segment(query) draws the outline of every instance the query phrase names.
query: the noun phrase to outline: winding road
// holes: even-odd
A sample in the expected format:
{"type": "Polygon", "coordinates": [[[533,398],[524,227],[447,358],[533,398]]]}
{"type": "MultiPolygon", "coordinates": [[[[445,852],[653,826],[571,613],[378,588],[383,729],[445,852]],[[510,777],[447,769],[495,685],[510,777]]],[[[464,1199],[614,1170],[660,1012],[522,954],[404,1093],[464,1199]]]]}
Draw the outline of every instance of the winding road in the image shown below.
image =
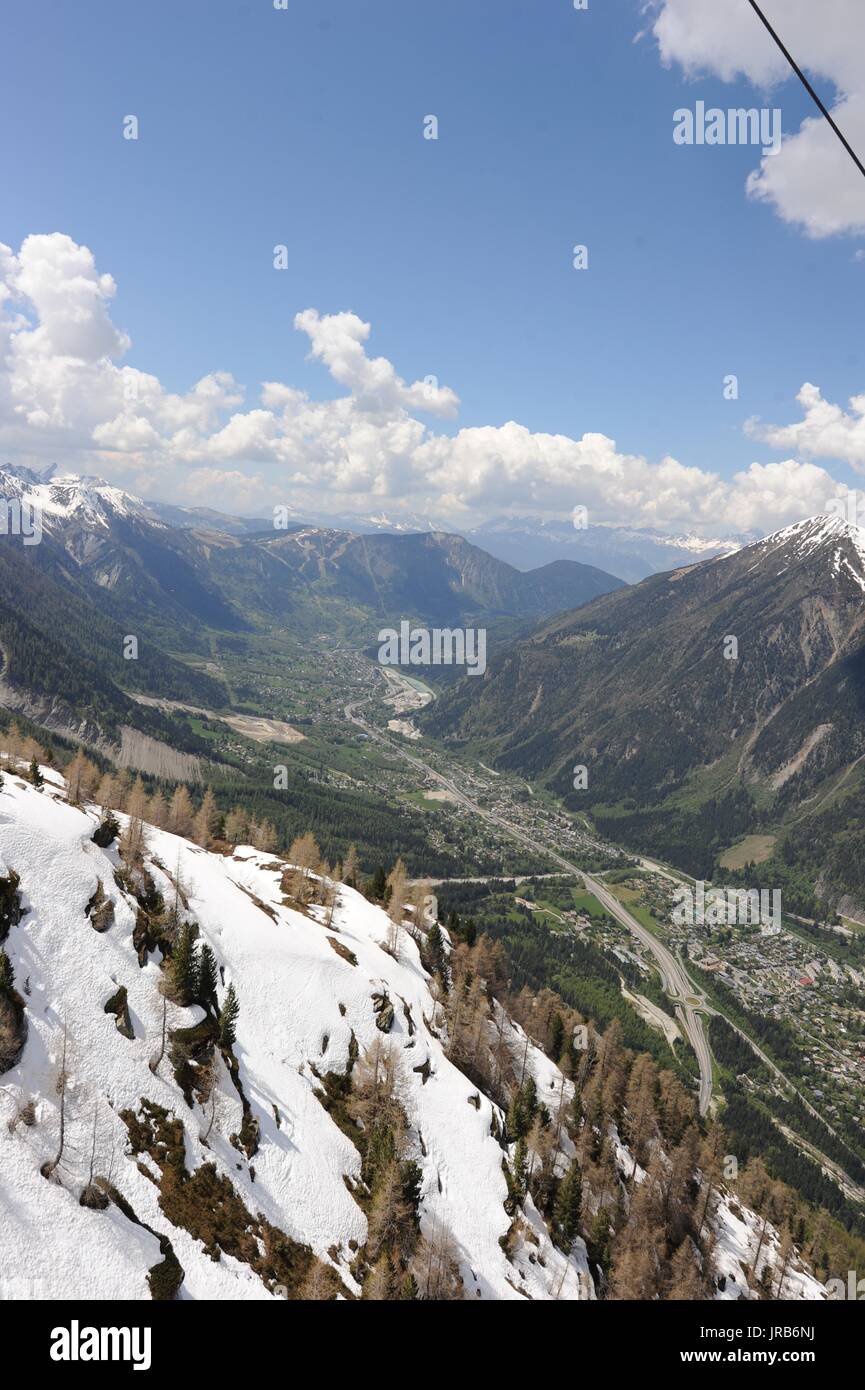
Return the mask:
{"type": "MultiPolygon", "coordinates": [[[[676,1016],[696,1055],[700,1071],[699,1094],[699,1114],[706,1115],[711,1101],[713,1084],[712,1060],[701,1013],[709,1011],[702,992],[691,980],[681,962],[644,926],[640,923],[606,887],[556,851],[540,843],[526,832],[495,813],[481,807],[456,786],[452,779],[428,766],[423,760],[394,742],[357,714],[358,706],[369,702],[365,700],[345,705],[345,716],[352,723],[361,728],[368,737],[379,742],[449,793],[451,797],[474,814],[499,828],[525,847],[543,855],[582,881],[609,913],[633,934],[652,955],[657,963],[663,986],[674,1004],[676,1016]]],[[[604,848],[598,842],[589,840],[595,848],[604,848]]]]}

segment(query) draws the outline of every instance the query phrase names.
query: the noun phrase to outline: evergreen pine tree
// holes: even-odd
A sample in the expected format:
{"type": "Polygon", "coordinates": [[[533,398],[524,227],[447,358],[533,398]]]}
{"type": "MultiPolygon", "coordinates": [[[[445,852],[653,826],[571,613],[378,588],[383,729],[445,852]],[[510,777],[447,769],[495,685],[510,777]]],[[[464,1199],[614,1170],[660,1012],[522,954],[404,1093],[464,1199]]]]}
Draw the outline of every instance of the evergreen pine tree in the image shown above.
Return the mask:
{"type": "Polygon", "coordinates": [[[599,1265],[605,1272],[609,1269],[611,1239],[612,1241],[610,1214],[607,1206],[602,1206],[597,1211],[592,1221],[587,1241],[587,1248],[590,1259],[599,1265]]]}
{"type": "Polygon", "coordinates": [[[236,1023],[240,1008],[235,989],[233,984],[229,984],[228,990],[219,1017],[219,1045],[227,1049],[232,1047],[236,1039],[236,1023]]]}
{"type": "Polygon", "coordinates": [[[194,924],[185,921],[180,928],[171,959],[170,972],[172,995],[178,1003],[186,1005],[195,999],[198,992],[198,961],[195,943],[196,931],[194,924]]]}
{"type": "Polygon", "coordinates": [[[379,865],[376,869],[372,878],[368,884],[366,896],[375,901],[383,901],[385,895],[387,884],[387,876],[383,866],[379,865]]]}
{"type": "Polygon", "coordinates": [[[524,1135],[519,1138],[516,1146],[513,1163],[514,1186],[517,1197],[521,1201],[525,1198],[527,1186],[527,1150],[526,1141],[524,1135]]]}
{"type": "Polygon", "coordinates": [[[31,760],[29,771],[29,779],[35,788],[41,789],[44,784],[44,779],[41,773],[39,765],[35,756],[31,760]]]}
{"type": "Polygon", "coordinates": [[[429,930],[426,939],[426,962],[430,973],[439,975],[446,989],[448,981],[447,958],[444,943],[444,939],[439,923],[435,922],[429,930]]]}
{"type": "Polygon", "coordinates": [[[198,984],[198,997],[203,1006],[207,1008],[216,1008],[217,980],[217,966],[214,954],[209,945],[205,943],[201,951],[199,959],[198,984]]]}
{"type": "Polygon", "coordinates": [[[561,1245],[564,1250],[569,1250],[578,1232],[582,1191],[582,1177],[579,1165],[574,1158],[556,1196],[554,1211],[554,1216],[561,1245]]]}

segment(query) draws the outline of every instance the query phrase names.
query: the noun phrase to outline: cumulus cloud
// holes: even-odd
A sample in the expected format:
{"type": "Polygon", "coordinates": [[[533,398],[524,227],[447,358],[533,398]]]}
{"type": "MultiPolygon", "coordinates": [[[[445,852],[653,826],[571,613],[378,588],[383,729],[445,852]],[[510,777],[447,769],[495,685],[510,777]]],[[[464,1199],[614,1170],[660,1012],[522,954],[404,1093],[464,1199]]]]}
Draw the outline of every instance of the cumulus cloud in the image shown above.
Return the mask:
{"type": "MultiPolygon", "coordinates": [[[[353,313],[321,315],[312,307],[296,315],[295,327],[309,339],[310,353],[345,391],[334,400],[315,400],[292,384],[268,380],[252,403],[230,373],[214,370],[183,394],[167,393],[157,377],[125,362],[131,343],[109,317],[115,282],[97,270],[92,253],[60,234],[27,238],[18,253],[0,245],[0,442],[13,460],[34,464],[54,462],[103,474],[142,493],[251,511],[289,502],[299,510],[362,510],[372,505],[423,512],[446,523],[468,526],[501,511],[568,517],[576,505],[587,506],[592,521],[724,536],[744,529],[772,529],[824,508],[837,487],[825,469],[792,458],[766,465],[755,463],[729,480],[666,456],[658,462],[620,451],[612,437],[588,431],[579,438],[534,432],[517,422],[437,432],[425,417],[452,417],[459,404],[455,392],[431,378],[408,384],[386,358],[367,355],[370,326],[353,313]]],[[[772,445],[854,460],[863,423],[838,412],[831,449],[819,446],[818,409],[838,411],[816,398],[803,400],[814,429],[765,430],[772,445]]]]}
{"type": "Polygon", "coordinates": [[[824,398],[819,387],[806,382],[795,397],[803,410],[803,419],[788,425],[769,425],[754,419],[748,421],[746,428],[751,436],[777,448],[786,449],[790,448],[807,457],[837,459],[847,463],[859,472],[865,472],[865,393],[849,398],[849,412],[824,398]]]}
{"type": "MultiPolygon", "coordinates": [[[[865,181],[823,117],[815,110],[796,130],[787,130],[779,153],[764,157],[747,179],[748,196],[767,202],[785,221],[798,226],[810,237],[865,233],[865,181]]],[[[715,0],[649,0],[647,7],[653,14],[652,29],[663,63],[679,65],[690,79],[709,73],[729,83],[744,78],[767,94],[783,83],[799,82],[748,3],[719,3],[715,0]]],[[[800,66],[806,71],[853,148],[865,159],[865,66],[861,60],[865,41],[865,6],[857,0],[766,0],[763,10],[800,66]]]]}
{"type": "Polygon", "coordinates": [[[308,334],[311,345],[311,356],[323,362],[335,380],[350,389],[359,407],[375,412],[396,408],[416,409],[444,417],[455,415],[459,404],[457,395],[447,387],[441,388],[433,376],[409,386],[397,375],[391,363],[382,357],[370,359],[363,348],[372,327],[352,313],[339,313],[320,317],[316,309],[308,309],[295,316],[295,327],[308,334]]]}

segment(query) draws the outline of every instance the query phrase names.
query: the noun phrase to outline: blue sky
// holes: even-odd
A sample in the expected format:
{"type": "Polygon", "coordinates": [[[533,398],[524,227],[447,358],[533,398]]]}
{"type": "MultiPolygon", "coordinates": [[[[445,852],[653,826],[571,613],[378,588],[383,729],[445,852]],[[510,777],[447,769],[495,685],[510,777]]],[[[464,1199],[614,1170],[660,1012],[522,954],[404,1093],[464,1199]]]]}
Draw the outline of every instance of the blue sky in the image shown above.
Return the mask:
{"type": "MultiPolygon", "coordinates": [[[[313,305],[322,315],[351,311],[373,327],[366,350],[386,357],[409,383],[432,373],[461,397],[458,416],[435,424],[436,433],[516,421],[530,430],[579,438],[587,431],[609,435],[624,452],[729,475],[751,463],[791,456],[743,433],[747,417],[786,423],[799,417],[794,394],[808,380],[841,405],[865,388],[862,312],[865,262],[854,257],[865,238],[849,233],[816,239],[743,190],[760,152],[748,147],[682,148],[672,142],[673,110],[701,98],[724,108],[763,101],[750,82],[686,77],[680,65],[665,66],[636,0],[590,0],[588,12],[575,12],[569,0],[436,0],[289,0],[288,11],[274,11],[271,0],[89,1],[84,7],[10,2],[5,9],[12,55],[0,94],[0,152],[4,174],[0,239],[15,250],[30,233],[61,232],[92,251],[96,266],[116,281],[110,320],[133,339],[125,360],[179,394],[208,372],[229,371],[253,400],[260,382],[278,379],[326,399],[343,393],[292,325],[295,314],[313,305]],[[589,247],[589,270],[573,270],[570,250],[577,241],[589,247]],[[123,141],[120,122],[130,112],[140,119],[140,139],[123,141]],[[733,371],[739,378],[739,401],[723,400],[722,377],[733,371]],[[287,245],[289,269],[273,270],[272,247],[287,245]],[[423,117],[435,113],[439,140],[422,139],[423,117]]],[[[785,134],[812,114],[807,95],[791,80],[773,91],[768,104],[782,107],[785,134]]],[[[836,477],[850,480],[849,459],[827,464],[836,477]]]]}

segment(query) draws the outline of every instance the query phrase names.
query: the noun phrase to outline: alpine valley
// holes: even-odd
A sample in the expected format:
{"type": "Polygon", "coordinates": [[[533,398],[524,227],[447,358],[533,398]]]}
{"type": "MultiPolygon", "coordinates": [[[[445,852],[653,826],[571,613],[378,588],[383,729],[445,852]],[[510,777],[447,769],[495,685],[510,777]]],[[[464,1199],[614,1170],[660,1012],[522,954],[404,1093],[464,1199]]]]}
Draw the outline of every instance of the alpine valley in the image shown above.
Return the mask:
{"type": "MultiPolygon", "coordinates": [[[[7,512],[22,523],[0,536],[0,1290],[4,1297],[113,1299],[498,1300],[822,1300],[834,1297],[865,1254],[865,1045],[861,780],[865,761],[862,659],[865,543],[856,527],[822,516],[761,539],[720,544],[619,535],[627,576],[561,554],[547,532],[519,554],[552,559],[520,569],[482,548],[484,536],[370,520],[333,526],[285,510],[273,522],[144,501],[97,478],[7,467],[0,476],[7,512]],[[484,630],[487,672],[381,664],[379,633],[405,623],[445,631],[484,630]],[[716,888],[781,891],[778,919],[682,916],[673,904],[716,888]]],[[[590,528],[582,556],[613,553],[590,528]]]]}

